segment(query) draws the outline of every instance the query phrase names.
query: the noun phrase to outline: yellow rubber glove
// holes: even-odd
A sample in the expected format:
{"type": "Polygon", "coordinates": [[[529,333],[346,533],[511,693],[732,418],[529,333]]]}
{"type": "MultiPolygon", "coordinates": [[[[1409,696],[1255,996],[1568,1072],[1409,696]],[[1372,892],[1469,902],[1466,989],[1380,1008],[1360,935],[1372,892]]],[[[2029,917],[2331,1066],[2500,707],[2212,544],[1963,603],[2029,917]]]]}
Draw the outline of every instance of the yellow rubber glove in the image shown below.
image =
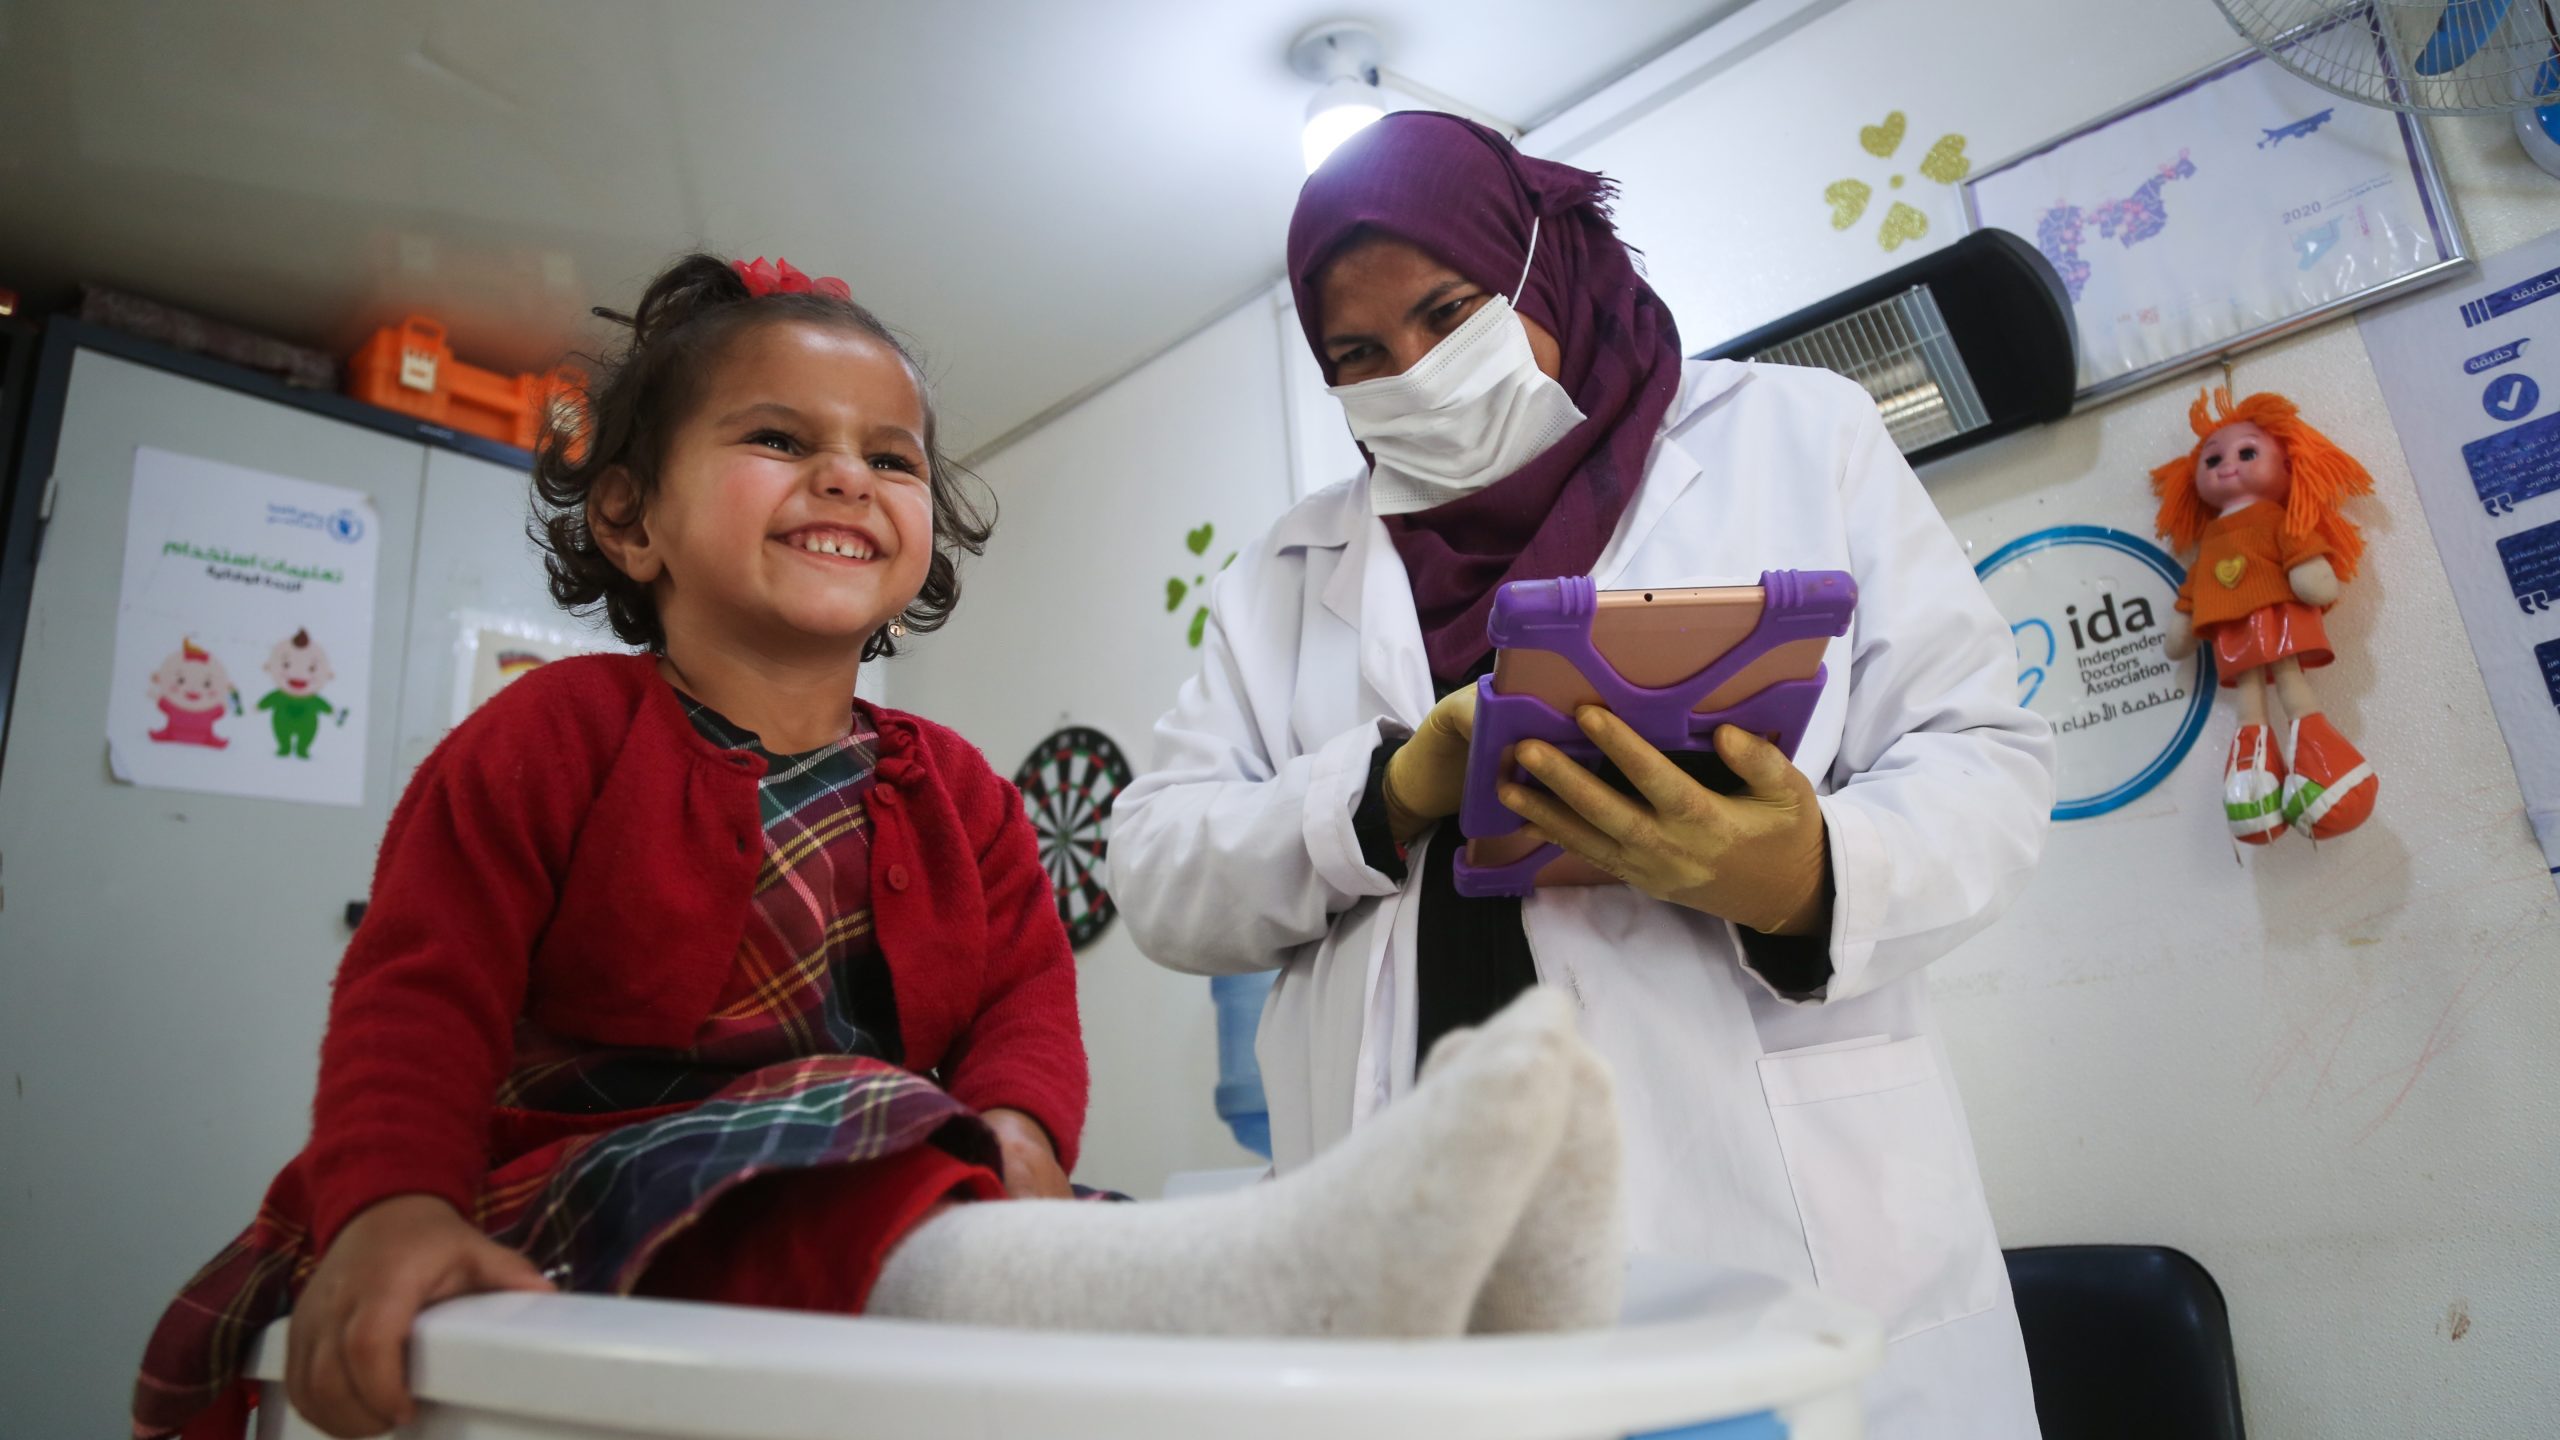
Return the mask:
{"type": "Polygon", "coordinates": [[[1472,683],[1450,693],[1436,704],[1414,734],[1388,762],[1381,787],[1388,814],[1390,832],[1398,845],[1408,845],[1430,824],[1457,813],[1460,807],[1477,698],[1477,687],[1472,683]]]}
{"type": "Polygon", "coordinates": [[[1635,801],[1615,790],[1551,745],[1525,741],[1514,751],[1519,764],[1552,794],[1511,782],[1502,786],[1501,801],[1528,821],[1538,839],[1552,842],[1650,896],[1724,918],[1764,934],[1798,936],[1816,933],[1827,924],[1830,893],[1826,827],[1811,783],[1772,743],[1734,727],[1721,727],[1714,736],[1715,751],[1748,787],[1742,794],[1721,796],[1691,779],[1616,716],[1598,707],[1584,707],[1575,716],[1581,729],[1627,776],[1644,798],[1635,801]]]}

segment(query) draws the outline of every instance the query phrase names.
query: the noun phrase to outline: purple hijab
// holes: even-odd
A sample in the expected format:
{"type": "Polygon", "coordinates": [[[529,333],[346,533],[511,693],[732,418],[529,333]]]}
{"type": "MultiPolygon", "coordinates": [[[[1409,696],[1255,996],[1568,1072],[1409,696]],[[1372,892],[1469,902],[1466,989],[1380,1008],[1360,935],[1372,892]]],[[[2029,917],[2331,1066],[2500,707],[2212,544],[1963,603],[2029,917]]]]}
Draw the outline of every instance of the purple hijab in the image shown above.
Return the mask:
{"type": "Polygon", "coordinates": [[[1494,593],[1506,581],[1588,573],[1640,484],[1655,438],[1680,383],[1680,348],[1673,318],[1641,276],[1608,216],[1614,186],[1598,174],[1525,156],[1487,127],[1437,112],[1395,112],[1344,143],[1304,185],[1288,232],[1287,268],[1305,338],[1331,381],[1322,341],[1317,282],[1346,241],[1366,227],[1417,245],[1480,287],[1506,294],[1519,279],[1537,218],[1537,250],[1514,307],[1553,335],[1561,348],[1560,382],[1587,419],[1521,469],[1459,500],[1384,521],[1408,571],[1433,676],[1444,687],[1464,678],[1489,652],[1486,624],[1494,593]]]}

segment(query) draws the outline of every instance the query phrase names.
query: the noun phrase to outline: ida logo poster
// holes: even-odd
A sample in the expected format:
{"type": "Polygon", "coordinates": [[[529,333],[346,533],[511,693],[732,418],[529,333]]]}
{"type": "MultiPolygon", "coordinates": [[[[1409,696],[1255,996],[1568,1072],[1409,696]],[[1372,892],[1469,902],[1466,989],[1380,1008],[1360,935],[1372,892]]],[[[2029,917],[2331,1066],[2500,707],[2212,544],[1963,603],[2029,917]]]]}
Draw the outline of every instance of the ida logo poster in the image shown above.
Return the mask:
{"type": "Polygon", "coordinates": [[[2143,538],[2102,526],[2061,526],[2028,534],[2002,547],[1976,568],[2018,647],[2018,700],[2048,718],[2057,732],[2058,766],[2055,820],[2084,819],[2108,813],[2147,792],[2182,761],[2205,725],[2215,684],[2207,652],[2177,663],[2165,655],[2165,638],[2183,572],[2172,556],[2143,538]]]}

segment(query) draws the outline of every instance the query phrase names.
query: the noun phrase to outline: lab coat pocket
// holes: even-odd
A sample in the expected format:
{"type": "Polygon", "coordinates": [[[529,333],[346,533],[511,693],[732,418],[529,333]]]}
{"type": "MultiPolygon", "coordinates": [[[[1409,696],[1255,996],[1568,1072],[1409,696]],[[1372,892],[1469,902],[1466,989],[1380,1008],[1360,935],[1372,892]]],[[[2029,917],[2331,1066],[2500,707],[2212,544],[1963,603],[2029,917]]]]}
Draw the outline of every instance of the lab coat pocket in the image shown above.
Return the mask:
{"type": "Polygon", "coordinates": [[[1927,1038],[1872,1038],[1765,1055],[1758,1064],[1819,1288],[1878,1312],[1892,1340],[1985,1310],[2001,1298],[2001,1262],[1978,1183],[1959,1133],[1953,1102],[1927,1038]]]}

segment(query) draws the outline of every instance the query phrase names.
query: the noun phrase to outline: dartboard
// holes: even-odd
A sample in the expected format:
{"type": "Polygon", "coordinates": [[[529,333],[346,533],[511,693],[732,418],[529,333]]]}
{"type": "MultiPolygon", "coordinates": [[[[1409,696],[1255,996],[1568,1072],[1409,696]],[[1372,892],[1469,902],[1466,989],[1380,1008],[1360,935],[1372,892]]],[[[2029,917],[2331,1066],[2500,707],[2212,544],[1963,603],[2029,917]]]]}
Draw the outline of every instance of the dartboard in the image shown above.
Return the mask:
{"type": "Polygon", "coordinates": [[[1054,889],[1059,914],[1073,947],[1080,950],[1106,930],[1116,912],[1099,874],[1106,850],[1103,828],[1115,798],[1133,777],[1119,747],[1104,734],[1087,727],[1064,728],[1039,743],[1013,776],[1039,842],[1039,852],[1054,889]]]}

